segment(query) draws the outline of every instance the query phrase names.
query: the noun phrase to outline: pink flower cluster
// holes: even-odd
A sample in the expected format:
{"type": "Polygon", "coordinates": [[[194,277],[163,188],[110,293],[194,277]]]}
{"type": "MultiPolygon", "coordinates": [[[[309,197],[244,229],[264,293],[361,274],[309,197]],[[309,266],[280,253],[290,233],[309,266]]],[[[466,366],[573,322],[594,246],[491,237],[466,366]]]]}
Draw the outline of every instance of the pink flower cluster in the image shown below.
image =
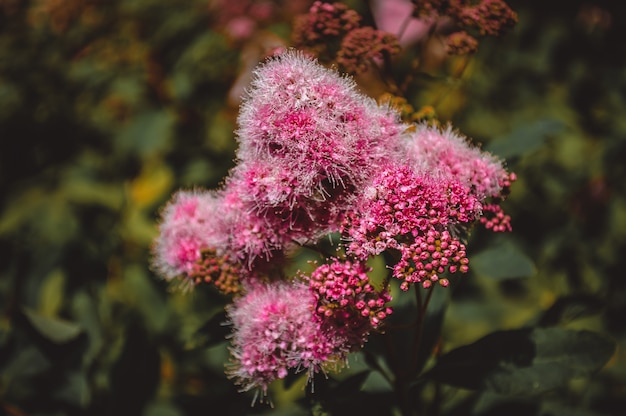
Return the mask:
{"type": "Polygon", "coordinates": [[[347,349],[351,350],[361,347],[372,329],[376,329],[393,310],[385,305],[391,301],[391,296],[386,290],[378,291],[370,284],[367,272],[372,271],[362,261],[344,261],[334,258],[329,263],[321,265],[314,270],[308,280],[316,300],[316,306],[315,311],[324,329],[343,339],[347,349]]]}
{"type": "Polygon", "coordinates": [[[351,206],[357,190],[361,188],[382,161],[390,157],[399,147],[399,140],[402,129],[397,115],[388,108],[378,106],[375,101],[357,92],[353,81],[327,69],[297,53],[290,52],[282,55],[257,70],[248,95],[241,106],[237,134],[240,146],[237,153],[238,163],[231,176],[229,185],[242,188],[241,196],[248,208],[265,219],[272,229],[288,228],[285,244],[289,241],[306,242],[339,228],[342,216],[351,206]]]}
{"type": "Polygon", "coordinates": [[[504,188],[510,185],[509,174],[495,157],[470,145],[466,138],[454,131],[449,127],[444,130],[425,125],[417,125],[415,130],[403,144],[404,149],[409,158],[408,163],[420,170],[440,173],[456,179],[464,186],[468,187],[475,196],[481,200],[487,197],[498,196],[504,188]]]}
{"type": "Polygon", "coordinates": [[[178,191],[162,212],[162,223],[160,229],[160,234],[154,245],[154,269],[166,279],[171,280],[181,277],[184,283],[193,285],[208,278],[208,276],[199,276],[197,269],[203,261],[203,251],[216,249],[225,246],[228,236],[223,217],[216,214],[221,210],[222,201],[217,192],[202,190],[178,191]]]}
{"type": "Polygon", "coordinates": [[[259,389],[265,394],[268,386],[272,381],[286,377],[289,370],[299,370],[308,371],[310,375],[319,370],[324,366],[336,362],[336,357],[346,353],[343,340],[337,337],[331,332],[322,330],[320,323],[312,311],[316,298],[306,285],[278,282],[271,284],[256,284],[249,288],[245,296],[239,297],[228,308],[230,323],[237,329],[233,332],[231,349],[233,361],[229,367],[228,373],[244,390],[259,389]]]}
{"type": "Polygon", "coordinates": [[[292,35],[292,44],[296,47],[306,51],[326,63],[337,63],[344,72],[355,74],[366,71],[373,61],[380,61],[386,56],[394,55],[400,52],[400,45],[397,38],[394,34],[381,31],[371,26],[364,25],[361,15],[344,4],[339,2],[327,3],[320,1],[315,1],[307,13],[299,16],[295,19],[292,35]]]}
{"type": "Polygon", "coordinates": [[[439,278],[445,272],[467,271],[467,261],[464,245],[450,231],[473,222],[480,214],[481,204],[468,188],[455,178],[446,176],[436,177],[426,171],[420,174],[406,166],[391,165],[380,173],[374,180],[370,188],[364,194],[358,209],[349,215],[344,225],[343,234],[348,243],[347,252],[363,261],[369,257],[387,251],[399,253],[399,259],[393,267],[393,277],[403,280],[401,288],[408,291],[409,283],[421,283],[426,289],[435,281],[446,287],[448,280],[439,278]]]}
{"type": "Polygon", "coordinates": [[[517,14],[502,0],[457,0],[453,1],[433,0],[375,0],[376,11],[381,21],[385,22],[385,15],[391,13],[397,13],[396,9],[402,9],[408,18],[411,14],[415,18],[411,21],[414,40],[419,40],[426,34],[422,27],[425,26],[431,29],[431,33],[437,31],[439,35],[445,37],[448,53],[458,55],[471,53],[475,52],[478,46],[478,38],[485,36],[499,36],[514,25],[518,19],[517,14]]]}
{"type": "Polygon", "coordinates": [[[219,190],[178,191],[162,211],[159,233],[154,245],[154,269],[166,279],[183,281],[188,287],[208,282],[225,294],[235,294],[227,310],[232,329],[232,359],[228,373],[244,390],[257,389],[265,393],[271,381],[285,377],[291,371],[306,371],[310,376],[329,365],[341,364],[349,353],[362,347],[371,333],[380,330],[391,311],[388,281],[377,289],[369,281],[367,260],[384,252],[395,260],[387,265],[406,291],[413,282],[428,289],[434,281],[446,287],[449,274],[468,271],[466,250],[458,237],[477,221],[496,231],[508,228],[508,218],[498,205],[514,177],[506,172],[500,161],[472,146],[458,134],[421,125],[406,126],[395,112],[358,92],[355,83],[300,53],[288,50],[258,67],[239,113],[237,164],[219,190]],[[328,259],[309,274],[285,275],[285,262],[293,248],[306,244],[312,246],[329,233],[340,231],[345,255],[328,259]]]}
{"type": "Polygon", "coordinates": [[[234,328],[231,351],[233,359],[229,367],[229,374],[244,390],[257,389],[266,395],[268,385],[274,380],[286,377],[289,371],[306,371],[311,378],[314,373],[329,367],[340,367],[344,362],[347,353],[360,349],[370,332],[378,327],[392,311],[386,304],[392,299],[386,290],[378,291],[372,286],[366,273],[369,269],[362,263],[332,259],[330,263],[321,265],[308,276],[302,274],[296,282],[280,281],[269,283],[252,283],[248,285],[246,293],[237,299],[227,308],[230,322],[234,328]]]}

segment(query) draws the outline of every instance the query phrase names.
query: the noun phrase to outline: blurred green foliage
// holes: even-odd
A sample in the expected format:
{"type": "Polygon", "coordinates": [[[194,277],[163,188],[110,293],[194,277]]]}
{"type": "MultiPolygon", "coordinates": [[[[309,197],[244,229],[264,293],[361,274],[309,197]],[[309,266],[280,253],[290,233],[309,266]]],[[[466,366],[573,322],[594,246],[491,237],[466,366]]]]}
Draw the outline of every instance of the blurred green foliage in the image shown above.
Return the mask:
{"type": "MultiPolygon", "coordinates": [[[[217,9],[206,0],[114,0],[108,1],[0,0],[0,413],[10,415],[136,415],[161,416],[219,414],[323,414],[331,409],[342,415],[349,397],[359,398],[361,414],[392,414],[384,402],[392,387],[371,368],[390,365],[356,353],[347,371],[316,382],[313,396],[303,389],[303,377],[276,384],[273,394],[275,410],[264,404],[250,408],[251,396],[241,393],[223,374],[228,355],[223,307],[229,300],[202,285],[190,294],[172,291],[148,269],[159,208],[178,187],[216,187],[232,165],[238,96],[250,70],[262,57],[263,45],[287,41],[290,15],[282,13],[245,40],[228,37],[217,9]]],[[[533,335],[571,342],[561,329],[589,329],[617,342],[618,349],[600,374],[575,373],[579,378],[545,394],[510,398],[497,389],[474,393],[472,379],[458,388],[439,384],[422,392],[425,414],[617,415],[626,405],[626,327],[623,322],[626,305],[626,183],[626,57],[624,12],[609,2],[556,1],[547,10],[544,2],[510,1],[521,22],[505,38],[484,40],[460,78],[451,76],[463,62],[454,58],[416,79],[407,97],[413,106],[433,105],[439,116],[505,159],[519,178],[504,206],[513,219],[514,233],[497,238],[477,229],[469,244],[473,271],[456,284],[450,298],[434,299],[424,328],[442,328],[443,344],[435,337],[423,341],[449,352],[497,330],[508,331],[535,325],[533,335]]],[[[440,381],[446,382],[449,370],[441,371],[440,381]]]]}

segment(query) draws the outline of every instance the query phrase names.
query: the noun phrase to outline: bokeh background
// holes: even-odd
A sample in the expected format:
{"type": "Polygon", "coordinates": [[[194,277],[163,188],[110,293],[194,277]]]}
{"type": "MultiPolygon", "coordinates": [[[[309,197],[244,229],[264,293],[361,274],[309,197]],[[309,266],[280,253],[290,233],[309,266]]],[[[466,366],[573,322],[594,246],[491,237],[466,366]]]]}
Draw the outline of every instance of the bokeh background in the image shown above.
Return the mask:
{"type": "MultiPolygon", "coordinates": [[[[251,395],[241,394],[223,372],[228,355],[223,309],[228,299],[205,286],[188,293],[173,290],[150,270],[150,246],[156,234],[159,210],[178,188],[217,187],[233,164],[238,101],[252,69],[273,46],[288,45],[293,16],[307,10],[311,1],[191,0],[0,0],[0,415],[131,415],[164,416],[222,414],[318,414],[302,405],[303,383],[276,387],[273,411],[266,404],[250,408],[251,395]]],[[[477,230],[469,242],[472,270],[455,289],[443,328],[443,350],[466,344],[494,330],[544,324],[597,331],[617,341],[617,351],[601,372],[547,397],[532,399],[531,414],[618,415],[626,408],[626,48],[626,12],[615,1],[535,1],[508,1],[519,16],[519,24],[503,38],[483,40],[471,61],[436,57],[417,75],[406,99],[416,108],[431,105],[442,122],[448,122],[503,159],[518,177],[504,206],[513,219],[513,233],[499,237],[477,230]]],[[[490,414],[475,403],[470,410],[452,392],[442,414],[490,414]]],[[[364,2],[350,1],[355,10],[366,11],[364,2]]]]}

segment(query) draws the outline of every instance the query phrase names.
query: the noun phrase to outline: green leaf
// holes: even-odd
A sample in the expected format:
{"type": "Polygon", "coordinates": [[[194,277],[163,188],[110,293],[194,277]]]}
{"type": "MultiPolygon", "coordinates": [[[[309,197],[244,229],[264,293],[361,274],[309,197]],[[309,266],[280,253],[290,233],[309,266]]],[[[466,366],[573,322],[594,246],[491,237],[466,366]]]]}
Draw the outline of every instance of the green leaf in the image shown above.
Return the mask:
{"type": "Polygon", "coordinates": [[[64,298],[64,293],[66,278],[64,271],[57,268],[51,271],[42,283],[39,293],[39,306],[38,310],[45,316],[55,316],[63,304],[64,298]]]}
{"type": "Polygon", "coordinates": [[[143,416],[182,416],[183,414],[174,404],[166,402],[155,402],[147,405],[143,413],[143,416]]]}
{"type": "Polygon", "coordinates": [[[56,344],[65,344],[77,338],[82,331],[82,328],[78,325],[72,322],[60,319],[42,315],[27,308],[22,308],[23,312],[28,321],[37,332],[45,338],[56,344]]]}
{"type": "Polygon", "coordinates": [[[564,386],[573,378],[589,376],[603,367],[615,351],[615,343],[601,335],[590,331],[576,331],[557,328],[525,329],[493,332],[472,344],[458,348],[440,357],[436,365],[423,376],[429,379],[463,388],[487,391],[505,395],[522,396],[538,394],[564,386]]]}
{"type": "Polygon", "coordinates": [[[393,391],[393,387],[385,377],[378,371],[372,371],[367,373],[367,377],[360,388],[364,392],[389,392],[393,391]]]}
{"type": "Polygon", "coordinates": [[[73,371],[66,375],[64,380],[58,385],[56,387],[52,393],[52,397],[74,406],[81,408],[86,408],[89,404],[91,400],[91,394],[89,384],[86,375],[80,371],[73,371]]]}
{"type": "Polygon", "coordinates": [[[46,356],[33,345],[27,345],[16,350],[6,365],[1,370],[2,383],[9,384],[14,381],[18,382],[24,382],[29,378],[42,374],[51,367],[51,363],[46,356]]]}
{"type": "Polygon", "coordinates": [[[576,294],[557,299],[554,303],[541,317],[537,326],[547,327],[570,322],[582,318],[594,315],[600,313],[606,305],[606,302],[601,299],[589,294],[576,294]]]}
{"type": "Polygon", "coordinates": [[[542,119],[529,124],[523,124],[514,129],[511,133],[504,137],[495,140],[485,147],[486,150],[506,159],[520,156],[535,150],[543,145],[547,137],[558,133],[565,127],[561,121],[553,119],[542,119]]]}
{"type": "Polygon", "coordinates": [[[497,246],[485,250],[470,257],[470,268],[479,275],[489,277],[495,279],[510,279],[530,276],[535,273],[535,266],[531,259],[529,258],[512,243],[506,242],[497,246]]]}
{"type": "Polygon", "coordinates": [[[170,113],[165,111],[151,110],[138,115],[116,136],[117,145],[121,148],[127,151],[133,152],[145,157],[163,150],[167,145],[172,134],[175,117],[170,113]]]}

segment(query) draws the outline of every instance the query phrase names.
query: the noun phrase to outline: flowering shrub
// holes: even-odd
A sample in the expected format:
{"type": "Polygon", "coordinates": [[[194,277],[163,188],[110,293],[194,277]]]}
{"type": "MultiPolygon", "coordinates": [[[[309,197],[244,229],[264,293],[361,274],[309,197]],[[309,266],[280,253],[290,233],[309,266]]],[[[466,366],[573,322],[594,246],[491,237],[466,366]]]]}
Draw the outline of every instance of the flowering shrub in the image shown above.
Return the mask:
{"type": "MultiPolygon", "coordinates": [[[[407,366],[385,369],[373,364],[398,394],[398,406],[405,414],[411,414],[410,384],[418,375],[463,386],[486,381],[449,374],[448,364],[454,366],[454,351],[425,373],[423,369],[433,346],[421,342],[428,306],[434,291],[454,285],[470,268],[466,241],[477,224],[494,232],[512,231],[511,219],[500,207],[517,175],[507,171],[502,160],[476,146],[454,128],[420,117],[400,95],[402,88],[389,77],[385,82],[389,91],[378,103],[358,90],[355,80],[321,64],[336,64],[340,70],[357,75],[373,71],[388,75],[392,56],[401,51],[397,38],[363,23],[361,15],[344,4],[315,1],[307,14],[297,17],[291,41],[302,50],[290,49],[279,51],[255,68],[238,114],[236,163],[218,190],[180,191],[163,210],[160,232],[154,246],[154,266],[166,279],[183,281],[189,287],[207,282],[232,299],[226,310],[226,322],[232,330],[229,362],[225,373],[244,391],[254,390],[254,400],[266,397],[271,384],[302,372],[311,385],[316,373],[339,372],[353,352],[367,352],[370,337],[386,337],[406,325],[406,319],[393,320],[397,298],[415,292],[413,340],[408,346],[407,366]],[[288,264],[300,247],[319,252],[311,270],[290,271],[288,264]],[[334,237],[338,241],[325,248],[323,242],[334,237]]],[[[475,4],[471,2],[414,2],[411,17],[421,19],[434,27],[444,18],[449,28],[447,50],[453,54],[475,51],[478,41],[464,31],[472,29],[479,35],[499,35],[518,18],[503,1],[484,1],[475,4]]],[[[537,332],[507,334],[502,338],[528,337],[539,346],[546,335],[566,340],[573,334],[537,332]]],[[[393,350],[379,353],[389,362],[393,350]]],[[[486,372],[490,384],[499,375],[486,372]]]]}
{"type": "MultiPolygon", "coordinates": [[[[512,176],[498,159],[475,148],[451,129],[405,124],[393,110],[357,92],[355,83],[292,49],[271,58],[257,69],[239,115],[237,163],[221,189],[214,191],[181,191],[163,211],[160,235],[155,244],[155,267],[168,279],[180,278],[188,284],[211,283],[224,292],[238,292],[227,312],[233,328],[233,362],[229,373],[244,390],[258,388],[265,394],[271,381],[286,377],[289,371],[306,370],[310,377],[325,366],[345,361],[347,353],[362,348],[372,331],[384,331],[386,317],[392,313],[389,278],[377,289],[369,282],[367,261],[376,256],[388,253],[390,276],[402,281],[400,288],[405,292],[413,282],[428,290],[434,281],[447,287],[452,274],[469,270],[466,249],[461,240],[482,217],[483,205],[489,196],[501,201],[512,176]],[[290,250],[299,245],[314,246],[333,231],[341,235],[336,255],[309,274],[285,275],[280,269],[290,250]],[[234,280],[238,280],[241,291],[233,290],[234,280]]],[[[505,225],[487,227],[502,232],[505,225]]]]}

